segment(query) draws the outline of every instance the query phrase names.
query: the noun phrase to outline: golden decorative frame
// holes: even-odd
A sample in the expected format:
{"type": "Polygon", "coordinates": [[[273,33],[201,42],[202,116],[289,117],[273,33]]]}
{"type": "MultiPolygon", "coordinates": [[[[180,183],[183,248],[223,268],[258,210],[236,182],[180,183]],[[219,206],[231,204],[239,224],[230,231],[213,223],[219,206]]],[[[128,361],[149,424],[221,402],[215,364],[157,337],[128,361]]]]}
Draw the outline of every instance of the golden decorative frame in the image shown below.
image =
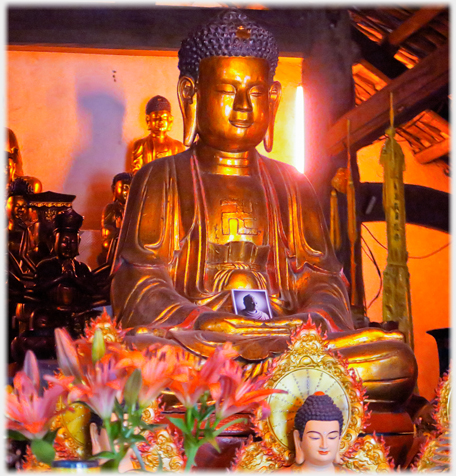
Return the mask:
{"type": "Polygon", "coordinates": [[[391,472],[394,468],[393,460],[388,455],[388,451],[385,445],[383,438],[377,439],[379,438],[375,435],[367,435],[358,438],[354,445],[346,452],[343,458],[342,466],[349,471],[360,472],[391,472]]]}
{"type": "Polygon", "coordinates": [[[434,417],[438,430],[429,436],[421,448],[416,461],[412,468],[419,472],[426,472],[431,471],[438,472],[449,471],[451,462],[451,432],[450,428],[451,410],[451,366],[448,371],[440,380],[436,392],[436,400],[434,417]]]}
{"type": "Polygon", "coordinates": [[[436,392],[436,404],[434,416],[435,420],[440,431],[445,431],[443,430],[449,429],[450,424],[451,386],[451,369],[443,375],[438,385],[436,392]]]}
{"type": "MultiPolygon", "coordinates": [[[[140,452],[146,468],[147,472],[155,472],[159,470],[160,464],[163,472],[179,472],[184,470],[186,460],[184,454],[182,440],[175,431],[173,434],[169,428],[170,427],[158,429],[152,432],[145,432],[145,436],[148,441],[149,445],[143,443],[138,446],[140,452]]],[[[132,458],[133,469],[140,469],[140,465],[136,458],[132,458]]]]}
{"type": "MultiPolygon", "coordinates": [[[[355,442],[364,426],[366,414],[366,408],[363,401],[364,393],[362,383],[353,370],[348,368],[347,363],[335,353],[329,349],[327,343],[310,320],[295,331],[291,338],[291,344],[288,350],[273,362],[269,377],[264,388],[275,388],[277,383],[288,374],[303,369],[315,369],[327,374],[338,382],[348,397],[349,407],[349,419],[341,438],[340,452],[343,456],[355,442]]],[[[268,448],[288,465],[294,461],[294,450],[280,442],[274,433],[269,419],[259,420],[259,414],[254,419],[254,424],[257,434],[263,438],[263,446],[268,448]]]]}

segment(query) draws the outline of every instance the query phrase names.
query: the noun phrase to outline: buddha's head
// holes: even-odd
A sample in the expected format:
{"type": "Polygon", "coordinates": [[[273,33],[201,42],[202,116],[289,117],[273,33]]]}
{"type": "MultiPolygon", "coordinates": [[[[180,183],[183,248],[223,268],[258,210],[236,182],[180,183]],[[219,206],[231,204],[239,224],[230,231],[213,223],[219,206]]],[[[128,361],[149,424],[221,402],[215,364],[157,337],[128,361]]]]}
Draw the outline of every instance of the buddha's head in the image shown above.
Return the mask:
{"type": "Polygon", "coordinates": [[[125,204],[129,193],[132,179],[132,174],[127,172],[123,172],[114,176],[111,187],[113,194],[113,198],[123,204],[125,204]]]}
{"type": "Polygon", "coordinates": [[[63,212],[58,213],[55,219],[56,226],[55,235],[55,251],[57,256],[61,259],[74,259],[79,253],[79,245],[80,241],[79,230],[82,225],[83,217],[77,213],[72,209],[68,209],[63,212]]]}
{"type": "Polygon", "coordinates": [[[148,128],[153,136],[163,136],[167,134],[167,132],[171,130],[173,122],[173,117],[171,113],[171,106],[169,102],[166,98],[157,95],[148,101],[146,108],[146,121],[148,128]]]}
{"type": "Polygon", "coordinates": [[[15,178],[16,176],[16,158],[14,154],[15,153],[7,152],[7,166],[6,170],[7,184],[11,183],[15,178]]]}
{"type": "Polygon", "coordinates": [[[317,468],[322,469],[331,467],[334,463],[340,463],[340,457],[339,453],[340,445],[340,441],[343,425],[343,416],[341,411],[334,403],[331,397],[321,392],[316,392],[315,394],[308,396],[306,400],[295,415],[295,428],[293,432],[296,454],[296,461],[299,465],[304,463],[311,468],[317,468]]]}
{"type": "Polygon", "coordinates": [[[255,148],[263,139],[267,151],[272,150],[274,121],[281,94],[280,83],[274,82],[273,78],[278,61],[278,47],[272,34],[256,23],[250,20],[242,12],[227,10],[203,27],[193,33],[183,42],[179,52],[180,78],[178,84],[178,98],[184,121],[184,144],[190,146],[197,134],[203,143],[221,151],[230,152],[243,152],[255,148]]]}

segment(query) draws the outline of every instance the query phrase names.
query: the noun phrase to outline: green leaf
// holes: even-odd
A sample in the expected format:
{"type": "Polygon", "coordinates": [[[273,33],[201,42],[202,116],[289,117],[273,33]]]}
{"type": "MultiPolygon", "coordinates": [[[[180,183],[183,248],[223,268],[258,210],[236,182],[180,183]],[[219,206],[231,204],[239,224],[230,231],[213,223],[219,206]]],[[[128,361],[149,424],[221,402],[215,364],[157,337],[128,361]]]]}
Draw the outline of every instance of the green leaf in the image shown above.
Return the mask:
{"type": "Polygon", "coordinates": [[[245,422],[248,420],[245,418],[239,418],[232,421],[231,421],[214,431],[215,436],[217,436],[226,429],[231,426],[238,423],[245,422]]]}
{"type": "Polygon", "coordinates": [[[185,423],[182,419],[173,417],[168,417],[168,420],[178,428],[185,434],[188,434],[189,432],[189,431],[185,423]]]}
{"type": "Polygon", "coordinates": [[[207,441],[216,449],[216,450],[219,454],[221,452],[220,448],[217,441],[216,441],[215,437],[212,439],[207,441]]]}
{"type": "Polygon", "coordinates": [[[124,397],[125,403],[129,406],[127,407],[132,407],[136,404],[138,397],[140,391],[143,383],[141,371],[140,369],[135,369],[128,379],[125,385],[124,390],[124,397]]]}
{"type": "Polygon", "coordinates": [[[129,441],[130,441],[134,443],[138,443],[143,442],[148,443],[147,439],[142,435],[140,434],[135,434],[130,436],[129,441]]]}
{"type": "Polygon", "coordinates": [[[207,418],[214,412],[215,408],[215,403],[214,405],[210,405],[207,409],[201,416],[201,421],[207,418]]]}
{"type": "Polygon", "coordinates": [[[51,444],[53,444],[56,436],[59,429],[57,429],[53,431],[48,431],[44,437],[44,438],[42,439],[51,444]]]}
{"type": "Polygon", "coordinates": [[[124,412],[124,408],[118,401],[116,397],[114,404],[114,410],[116,414],[119,419],[123,419],[124,412]]]}
{"type": "Polygon", "coordinates": [[[55,456],[55,451],[52,444],[44,440],[40,439],[34,439],[31,443],[31,449],[37,460],[46,464],[51,465],[54,460],[55,456]]]}
{"type": "Polygon", "coordinates": [[[21,433],[17,431],[13,430],[8,430],[8,438],[18,441],[27,441],[30,439],[26,437],[21,433]]]}
{"type": "Polygon", "coordinates": [[[100,458],[103,458],[112,459],[116,457],[116,453],[111,452],[107,451],[102,451],[90,457],[89,459],[92,460],[100,458]]]}
{"type": "Polygon", "coordinates": [[[109,470],[110,471],[114,470],[118,470],[119,465],[120,461],[118,461],[115,457],[114,459],[110,459],[104,463],[103,464],[101,467],[102,470],[105,471],[109,470]]]}
{"type": "Polygon", "coordinates": [[[148,424],[142,420],[138,423],[137,427],[138,426],[143,430],[154,431],[158,429],[164,428],[167,426],[163,424],[148,424]]]}

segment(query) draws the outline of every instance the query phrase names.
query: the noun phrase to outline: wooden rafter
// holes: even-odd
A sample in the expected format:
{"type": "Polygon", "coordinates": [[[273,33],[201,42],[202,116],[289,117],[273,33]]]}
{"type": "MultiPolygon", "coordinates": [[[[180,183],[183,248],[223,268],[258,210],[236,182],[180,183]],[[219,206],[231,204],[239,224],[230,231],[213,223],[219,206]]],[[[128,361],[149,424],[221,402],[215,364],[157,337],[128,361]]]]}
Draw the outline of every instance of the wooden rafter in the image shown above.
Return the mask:
{"type": "Polygon", "coordinates": [[[450,143],[449,139],[445,139],[422,151],[415,154],[414,157],[419,163],[424,164],[431,162],[449,154],[450,143]]]}
{"type": "Polygon", "coordinates": [[[395,112],[395,125],[397,126],[405,123],[430,106],[434,102],[441,98],[444,94],[448,94],[449,72],[449,49],[448,44],[441,47],[423,60],[414,68],[405,72],[366,101],[343,116],[329,129],[327,137],[328,151],[333,157],[346,149],[346,134],[347,120],[350,120],[351,128],[351,142],[354,149],[359,149],[381,136],[389,125],[389,103],[390,93],[393,92],[395,112]]]}
{"type": "Polygon", "coordinates": [[[386,41],[390,46],[398,46],[419,30],[426,25],[436,16],[444,10],[444,8],[422,8],[405,21],[396,29],[387,36],[386,41]]]}

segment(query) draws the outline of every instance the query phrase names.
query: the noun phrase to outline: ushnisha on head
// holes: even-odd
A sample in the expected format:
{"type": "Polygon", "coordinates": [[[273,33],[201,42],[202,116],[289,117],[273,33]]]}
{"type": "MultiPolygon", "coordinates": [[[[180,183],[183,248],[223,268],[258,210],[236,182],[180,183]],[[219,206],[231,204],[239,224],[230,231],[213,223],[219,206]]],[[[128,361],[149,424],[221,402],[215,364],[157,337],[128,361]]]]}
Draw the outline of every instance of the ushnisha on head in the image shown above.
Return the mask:
{"type": "Polygon", "coordinates": [[[303,464],[310,469],[314,468],[333,468],[333,463],[340,463],[339,449],[341,436],[343,427],[343,416],[341,411],[334,403],[332,398],[322,392],[316,392],[315,394],[308,396],[306,400],[295,415],[295,429],[293,433],[296,452],[296,463],[303,464]]]}
{"type": "Polygon", "coordinates": [[[220,14],[208,23],[194,32],[182,42],[178,55],[179,59],[178,67],[180,71],[180,77],[187,76],[197,82],[199,74],[199,66],[202,59],[210,57],[252,57],[265,59],[269,65],[269,81],[272,82],[278,62],[279,50],[275,39],[269,31],[250,19],[243,12],[229,10],[220,14]]]}
{"type": "Polygon", "coordinates": [[[281,94],[280,82],[272,82],[278,61],[278,46],[271,33],[241,12],[228,10],[192,33],[182,43],[179,53],[179,63],[180,77],[178,85],[179,104],[184,118],[184,144],[190,147],[197,133],[203,143],[218,150],[235,153],[249,150],[255,147],[264,139],[267,152],[272,149],[273,125],[281,94]]]}

